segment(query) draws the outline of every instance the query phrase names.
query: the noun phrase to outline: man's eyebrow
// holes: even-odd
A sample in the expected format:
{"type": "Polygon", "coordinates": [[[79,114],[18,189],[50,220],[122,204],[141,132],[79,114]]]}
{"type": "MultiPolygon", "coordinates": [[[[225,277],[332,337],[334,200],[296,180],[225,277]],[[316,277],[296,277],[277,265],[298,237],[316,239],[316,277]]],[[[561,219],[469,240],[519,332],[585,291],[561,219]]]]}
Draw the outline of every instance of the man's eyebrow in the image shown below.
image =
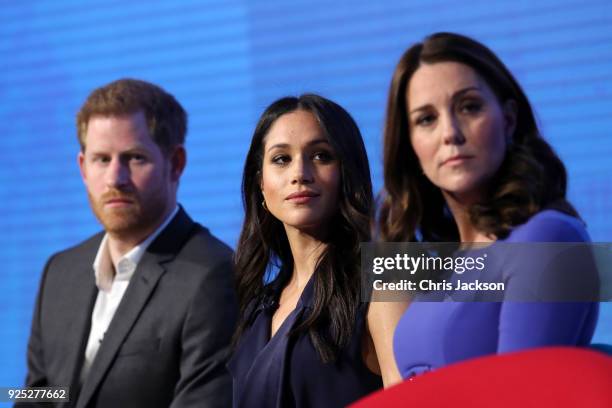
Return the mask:
{"type": "Polygon", "coordinates": [[[90,156],[105,156],[109,155],[109,153],[99,150],[86,149],[84,153],[90,156]]]}
{"type": "MultiPolygon", "coordinates": [[[[124,150],[118,153],[120,156],[136,154],[147,154],[148,150],[143,147],[139,146],[135,146],[126,150],[124,150]]],[[[106,156],[111,155],[113,154],[109,152],[104,150],[94,150],[88,149],[87,153],[92,156],[106,156]]]]}
{"type": "MultiPolygon", "coordinates": [[[[481,90],[476,86],[471,86],[461,89],[453,94],[452,99],[454,100],[460,97],[469,91],[474,90],[481,90]]],[[[431,105],[432,104],[429,103],[422,105],[410,111],[409,114],[410,115],[416,112],[424,110],[431,106],[431,105]]]]}
{"type": "Polygon", "coordinates": [[[134,147],[127,150],[121,152],[120,155],[139,154],[145,154],[149,151],[143,147],[134,147]]]}

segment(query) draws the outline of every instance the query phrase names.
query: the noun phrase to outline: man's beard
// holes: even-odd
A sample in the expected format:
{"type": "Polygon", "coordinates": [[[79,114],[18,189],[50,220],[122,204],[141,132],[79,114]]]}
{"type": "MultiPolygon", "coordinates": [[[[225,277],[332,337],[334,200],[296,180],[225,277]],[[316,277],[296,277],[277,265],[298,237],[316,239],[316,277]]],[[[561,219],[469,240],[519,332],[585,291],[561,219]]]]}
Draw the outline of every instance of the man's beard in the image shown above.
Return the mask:
{"type": "Polygon", "coordinates": [[[162,187],[144,198],[133,192],[126,192],[118,190],[112,190],[105,193],[97,201],[88,191],[88,197],[93,211],[96,217],[107,232],[118,237],[130,237],[152,233],[158,224],[162,222],[162,218],[167,210],[167,202],[168,192],[165,192],[162,187]],[[110,199],[126,199],[131,201],[130,205],[119,208],[114,208],[103,205],[110,199]]]}

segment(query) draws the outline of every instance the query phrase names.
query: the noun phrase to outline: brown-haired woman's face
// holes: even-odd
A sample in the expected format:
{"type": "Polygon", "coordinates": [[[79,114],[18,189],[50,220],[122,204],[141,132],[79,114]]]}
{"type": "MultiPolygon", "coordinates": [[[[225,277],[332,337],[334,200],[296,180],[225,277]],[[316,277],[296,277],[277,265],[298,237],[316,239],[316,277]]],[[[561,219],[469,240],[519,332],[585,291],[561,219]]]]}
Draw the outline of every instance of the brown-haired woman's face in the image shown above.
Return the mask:
{"type": "Polygon", "coordinates": [[[316,233],[321,232],[326,223],[337,210],[340,180],[340,171],[339,162],[333,149],[312,113],[301,110],[281,115],[272,126],[264,139],[264,154],[262,170],[261,190],[269,212],[287,227],[291,227],[316,233]]]}
{"type": "Polygon", "coordinates": [[[432,64],[422,64],[412,76],[407,91],[408,118],[411,144],[423,171],[429,180],[445,193],[453,195],[460,199],[474,200],[479,198],[486,184],[497,171],[502,163],[506,150],[507,140],[512,137],[515,124],[515,104],[511,100],[502,107],[489,85],[469,66],[454,62],[441,62],[432,64]]]}

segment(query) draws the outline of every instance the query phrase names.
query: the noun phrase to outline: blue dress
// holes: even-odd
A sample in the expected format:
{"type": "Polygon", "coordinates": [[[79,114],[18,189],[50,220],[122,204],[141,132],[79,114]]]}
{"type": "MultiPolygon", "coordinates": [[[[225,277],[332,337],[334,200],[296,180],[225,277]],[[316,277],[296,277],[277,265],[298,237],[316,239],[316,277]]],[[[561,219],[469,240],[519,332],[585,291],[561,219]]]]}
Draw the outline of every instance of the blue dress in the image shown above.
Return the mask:
{"type": "Polygon", "coordinates": [[[366,305],[360,307],[356,317],[354,331],[348,345],[342,350],[334,363],[323,364],[307,333],[289,336],[289,332],[306,318],[312,309],[314,290],[314,279],[310,279],[301,296],[295,309],[288,316],[271,339],[270,336],[272,317],[278,306],[278,301],[282,287],[281,279],[277,278],[270,286],[271,295],[252,303],[245,314],[251,323],[243,334],[229,363],[228,368],[233,378],[233,404],[235,408],[252,407],[264,408],[269,407],[343,407],[360,398],[382,387],[381,377],[374,374],[366,367],[362,359],[362,338],[364,334],[366,305]]]}
{"type": "MultiPolygon", "coordinates": [[[[517,302],[426,302],[414,301],[399,321],[394,336],[394,352],[399,371],[404,379],[421,373],[456,362],[484,355],[508,352],[549,345],[588,345],[595,329],[598,313],[598,303],[592,302],[539,303],[517,302]]],[[[589,238],[581,220],[554,210],[544,210],[513,230],[503,242],[588,242],[589,238]]],[[[527,276],[531,282],[538,278],[539,270],[524,268],[527,263],[525,259],[518,259],[506,266],[516,275],[507,278],[506,293],[517,292],[527,276]]]]}

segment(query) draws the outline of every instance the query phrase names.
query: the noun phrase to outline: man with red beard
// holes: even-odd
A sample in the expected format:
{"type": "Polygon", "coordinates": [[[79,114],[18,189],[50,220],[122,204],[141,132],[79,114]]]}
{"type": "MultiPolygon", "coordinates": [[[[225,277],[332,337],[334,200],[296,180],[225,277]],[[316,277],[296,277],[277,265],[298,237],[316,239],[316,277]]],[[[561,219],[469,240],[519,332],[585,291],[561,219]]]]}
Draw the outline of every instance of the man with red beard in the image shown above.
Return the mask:
{"type": "Polygon", "coordinates": [[[177,204],[177,187],[186,163],[184,143],[188,116],[173,96],[153,84],[133,79],[122,79],[97,89],[90,94],[77,116],[77,132],[81,149],[78,162],[92,209],[105,230],[77,246],[52,256],[45,267],[34,315],[28,349],[28,372],[26,382],[29,387],[56,386],[70,387],[70,401],[61,406],[80,407],[231,407],[231,381],[225,369],[226,358],[237,311],[232,285],[231,250],[188,216],[184,209],[177,204]]]}

